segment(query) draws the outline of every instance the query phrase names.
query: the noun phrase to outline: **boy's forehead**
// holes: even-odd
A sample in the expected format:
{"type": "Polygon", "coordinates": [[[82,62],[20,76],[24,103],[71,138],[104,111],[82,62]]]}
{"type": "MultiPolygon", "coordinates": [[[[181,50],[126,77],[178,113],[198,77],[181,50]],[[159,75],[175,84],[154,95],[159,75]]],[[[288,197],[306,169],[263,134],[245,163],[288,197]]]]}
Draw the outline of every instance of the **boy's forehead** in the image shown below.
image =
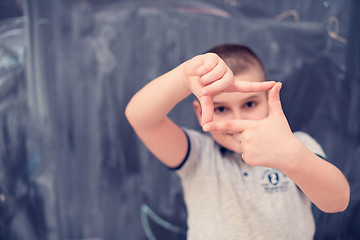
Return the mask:
{"type": "Polygon", "coordinates": [[[265,75],[262,71],[257,68],[250,68],[250,69],[246,71],[241,73],[234,76],[235,77],[235,81],[243,81],[260,82],[265,81],[265,75]]]}
{"type": "Polygon", "coordinates": [[[235,102],[237,103],[242,101],[245,100],[260,98],[258,99],[265,97],[264,99],[266,99],[266,94],[265,92],[250,92],[246,93],[240,92],[235,92],[227,93],[229,92],[225,92],[215,96],[213,99],[214,104],[218,103],[221,104],[235,102]]]}

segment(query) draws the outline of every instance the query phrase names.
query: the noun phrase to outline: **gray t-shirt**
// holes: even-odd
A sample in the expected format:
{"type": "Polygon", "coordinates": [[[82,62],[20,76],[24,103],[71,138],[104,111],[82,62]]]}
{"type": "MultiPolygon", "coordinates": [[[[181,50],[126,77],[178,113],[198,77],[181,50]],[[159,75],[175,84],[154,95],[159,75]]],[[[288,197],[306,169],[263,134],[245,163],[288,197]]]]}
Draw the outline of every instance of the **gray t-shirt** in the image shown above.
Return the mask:
{"type": "MultiPolygon", "coordinates": [[[[192,130],[184,129],[189,138],[190,146],[188,156],[177,172],[181,179],[188,213],[188,240],[214,240],[224,239],[228,240],[249,239],[274,239],[281,240],[312,239],[315,231],[315,226],[311,209],[311,203],[293,181],[276,169],[249,166],[243,162],[240,155],[229,151],[224,151],[210,136],[192,130]]],[[[319,144],[307,134],[302,132],[293,133],[308,149],[324,158],[325,154],[319,144]]]]}

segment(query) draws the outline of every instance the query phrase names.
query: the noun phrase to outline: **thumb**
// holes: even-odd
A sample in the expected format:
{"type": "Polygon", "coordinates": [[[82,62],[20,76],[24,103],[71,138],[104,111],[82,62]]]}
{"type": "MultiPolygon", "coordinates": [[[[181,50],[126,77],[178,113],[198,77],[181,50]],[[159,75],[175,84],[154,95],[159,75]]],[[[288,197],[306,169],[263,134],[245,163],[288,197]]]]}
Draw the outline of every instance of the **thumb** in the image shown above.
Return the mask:
{"type": "Polygon", "coordinates": [[[283,114],[283,112],[280,99],[280,90],[282,86],[282,84],[281,82],[277,82],[270,90],[268,94],[268,100],[269,112],[269,116],[272,115],[278,115],[283,114]]]}

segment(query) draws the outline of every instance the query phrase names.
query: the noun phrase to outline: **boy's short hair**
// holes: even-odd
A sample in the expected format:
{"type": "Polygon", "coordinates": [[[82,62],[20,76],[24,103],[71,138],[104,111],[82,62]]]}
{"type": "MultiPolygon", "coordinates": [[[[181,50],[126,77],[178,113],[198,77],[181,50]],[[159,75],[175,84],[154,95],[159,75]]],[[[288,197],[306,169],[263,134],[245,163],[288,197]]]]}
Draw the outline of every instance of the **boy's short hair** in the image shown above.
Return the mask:
{"type": "Polygon", "coordinates": [[[235,44],[225,44],[214,47],[206,52],[216,53],[229,67],[232,71],[235,76],[246,71],[251,67],[257,67],[265,74],[264,68],[262,63],[258,56],[249,48],[243,45],[235,44]]]}

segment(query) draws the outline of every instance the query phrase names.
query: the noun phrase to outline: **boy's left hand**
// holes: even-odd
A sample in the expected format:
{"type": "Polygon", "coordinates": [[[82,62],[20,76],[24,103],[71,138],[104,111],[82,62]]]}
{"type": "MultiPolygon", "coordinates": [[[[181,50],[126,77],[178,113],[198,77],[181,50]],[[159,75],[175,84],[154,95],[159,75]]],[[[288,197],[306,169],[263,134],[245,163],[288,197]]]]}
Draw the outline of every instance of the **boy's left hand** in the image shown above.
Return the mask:
{"type": "Polygon", "coordinates": [[[234,135],[241,145],[243,159],[247,164],[255,166],[262,166],[280,169],[288,166],[288,161],[291,161],[291,156],[298,142],[292,133],[287,120],[283,112],[281,105],[279,94],[282,85],[278,81],[269,92],[268,100],[269,114],[267,118],[260,120],[231,120],[215,122],[209,122],[203,126],[203,131],[217,131],[234,132],[234,135]]]}

